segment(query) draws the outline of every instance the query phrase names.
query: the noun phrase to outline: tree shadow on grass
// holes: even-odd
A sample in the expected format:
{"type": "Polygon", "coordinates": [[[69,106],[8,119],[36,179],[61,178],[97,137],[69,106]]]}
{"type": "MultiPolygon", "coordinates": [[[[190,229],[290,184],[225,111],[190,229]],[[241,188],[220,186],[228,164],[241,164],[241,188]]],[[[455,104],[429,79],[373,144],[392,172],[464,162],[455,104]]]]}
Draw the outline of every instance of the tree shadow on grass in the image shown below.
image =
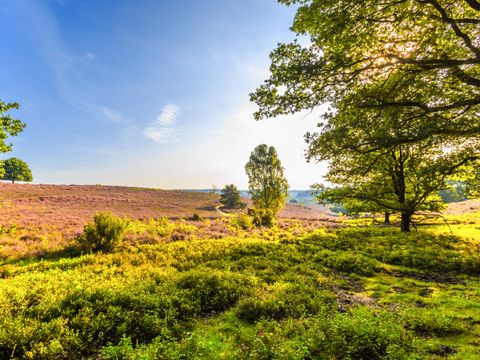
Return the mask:
{"type": "Polygon", "coordinates": [[[70,244],[63,248],[55,250],[51,250],[43,249],[31,254],[26,254],[22,256],[18,257],[11,258],[7,258],[0,262],[0,267],[7,265],[29,265],[43,260],[50,261],[56,261],[62,259],[70,259],[78,257],[85,254],[82,250],[78,245],[70,244]]]}
{"type": "Polygon", "coordinates": [[[65,247],[61,249],[50,251],[46,250],[42,250],[36,253],[33,257],[39,260],[57,260],[61,258],[73,258],[78,257],[84,254],[81,248],[77,245],[70,244],[65,247]]]}

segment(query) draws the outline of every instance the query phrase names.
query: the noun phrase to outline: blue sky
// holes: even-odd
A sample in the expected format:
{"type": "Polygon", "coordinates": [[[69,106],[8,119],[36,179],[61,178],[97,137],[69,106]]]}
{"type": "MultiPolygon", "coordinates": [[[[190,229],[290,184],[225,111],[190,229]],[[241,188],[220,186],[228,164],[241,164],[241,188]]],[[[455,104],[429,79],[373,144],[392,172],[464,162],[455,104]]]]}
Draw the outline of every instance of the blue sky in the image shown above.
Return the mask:
{"type": "Polygon", "coordinates": [[[244,189],[248,184],[243,167],[256,144],[265,143],[276,147],[292,188],[308,188],[312,183],[320,181],[325,168],[318,164],[307,164],[302,155],[306,147],[302,134],[315,129],[319,112],[257,122],[251,117],[256,105],[249,103],[248,95],[268,76],[269,53],[278,43],[292,40],[294,36],[289,30],[295,10],[279,4],[274,0],[115,0],[0,0],[0,32],[2,36],[2,55],[0,59],[0,100],[20,102],[22,110],[11,113],[27,123],[25,131],[13,141],[15,150],[3,157],[17,156],[27,161],[31,166],[36,183],[109,184],[171,188],[206,188],[233,183],[244,189]]]}

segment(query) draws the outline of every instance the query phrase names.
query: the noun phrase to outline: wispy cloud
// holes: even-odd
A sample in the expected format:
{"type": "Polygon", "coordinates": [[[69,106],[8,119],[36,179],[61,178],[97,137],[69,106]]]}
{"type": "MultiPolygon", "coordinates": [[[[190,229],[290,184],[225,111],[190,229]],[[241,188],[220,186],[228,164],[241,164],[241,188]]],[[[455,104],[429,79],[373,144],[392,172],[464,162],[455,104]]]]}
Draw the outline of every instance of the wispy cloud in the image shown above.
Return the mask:
{"type": "Polygon", "coordinates": [[[104,106],[100,106],[99,108],[105,117],[111,122],[117,124],[122,124],[127,122],[127,120],[122,113],[104,106]]]}
{"type": "Polygon", "coordinates": [[[153,121],[144,129],[143,133],[145,137],[158,143],[163,143],[169,140],[174,136],[175,132],[174,126],[178,117],[181,113],[181,109],[178,105],[172,104],[167,104],[162,110],[158,117],[153,121]]]}
{"type": "Polygon", "coordinates": [[[90,52],[86,52],[84,55],[84,58],[90,60],[94,60],[96,58],[94,54],[90,52]]]}
{"type": "Polygon", "coordinates": [[[169,126],[174,125],[176,119],[180,113],[181,112],[181,108],[177,105],[173,104],[167,104],[162,110],[158,117],[157,118],[154,122],[157,126],[169,126]]]}

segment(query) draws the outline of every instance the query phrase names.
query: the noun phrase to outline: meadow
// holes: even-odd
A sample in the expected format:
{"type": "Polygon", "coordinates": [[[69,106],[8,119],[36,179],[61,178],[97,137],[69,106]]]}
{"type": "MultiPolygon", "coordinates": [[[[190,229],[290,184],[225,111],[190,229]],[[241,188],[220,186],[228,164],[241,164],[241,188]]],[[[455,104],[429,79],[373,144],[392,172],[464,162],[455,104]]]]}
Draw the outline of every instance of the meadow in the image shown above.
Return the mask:
{"type": "Polygon", "coordinates": [[[382,225],[380,219],[361,219],[333,218],[298,207],[289,207],[274,228],[253,228],[244,215],[235,213],[223,216],[214,209],[218,201],[213,195],[140,189],[105,187],[47,187],[2,185],[3,215],[0,242],[0,359],[443,359],[480,359],[480,215],[478,202],[457,203],[446,212],[445,220],[425,218],[411,234],[401,234],[396,227],[382,225]],[[96,211],[112,211],[126,222],[125,238],[112,252],[88,252],[78,246],[75,237],[96,211]]]}

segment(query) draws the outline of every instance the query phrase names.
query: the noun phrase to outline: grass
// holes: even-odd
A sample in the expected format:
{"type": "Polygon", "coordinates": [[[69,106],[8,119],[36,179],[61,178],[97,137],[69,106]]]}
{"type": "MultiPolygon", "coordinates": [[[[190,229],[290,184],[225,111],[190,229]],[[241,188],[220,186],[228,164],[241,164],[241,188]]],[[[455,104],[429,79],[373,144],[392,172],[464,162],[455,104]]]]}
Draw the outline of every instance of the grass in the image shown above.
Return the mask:
{"type": "Polygon", "coordinates": [[[444,235],[436,226],[404,236],[395,229],[361,226],[299,235],[278,228],[271,234],[252,233],[242,238],[198,239],[150,244],[127,242],[113,253],[80,254],[76,256],[7,261],[2,267],[0,286],[0,357],[25,359],[80,358],[125,359],[189,358],[208,359],[294,359],[317,358],[372,359],[436,359],[448,355],[453,359],[474,359],[479,357],[480,319],[480,242],[452,234],[444,235]]]}
{"type": "MultiPolygon", "coordinates": [[[[50,228],[9,224],[3,224],[0,235],[0,359],[382,359],[480,359],[480,218],[476,212],[447,213],[446,218],[450,226],[437,219],[425,219],[412,234],[401,234],[396,227],[383,226],[375,219],[340,219],[336,224],[294,219],[282,219],[276,228],[251,229],[248,219],[238,216],[189,220],[193,213],[184,218],[153,217],[149,218],[130,217],[120,213],[125,225],[124,239],[110,252],[89,252],[77,246],[66,225],[52,223],[50,228]]],[[[143,194],[144,189],[131,190],[143,194]]]]}

